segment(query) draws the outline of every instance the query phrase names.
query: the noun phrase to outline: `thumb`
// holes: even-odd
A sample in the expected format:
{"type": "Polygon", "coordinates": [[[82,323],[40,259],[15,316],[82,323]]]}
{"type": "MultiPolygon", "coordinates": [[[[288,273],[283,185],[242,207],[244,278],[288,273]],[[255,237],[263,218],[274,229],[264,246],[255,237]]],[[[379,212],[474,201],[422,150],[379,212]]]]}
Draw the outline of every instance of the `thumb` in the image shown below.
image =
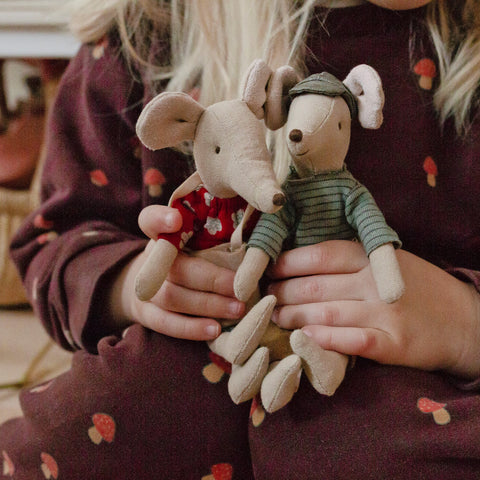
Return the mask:
{"type": "Polygon", "coordinates": [[[178,231],[181,227],[183,223],[182,217],[180,213],[177,209],[162,205],[151,205],[144,208],[140,213],[138,219],[138,223],[142,231],[149,237],[153,239],[157,239],[158,235],[162,233],[173,233],[178,231]]]}

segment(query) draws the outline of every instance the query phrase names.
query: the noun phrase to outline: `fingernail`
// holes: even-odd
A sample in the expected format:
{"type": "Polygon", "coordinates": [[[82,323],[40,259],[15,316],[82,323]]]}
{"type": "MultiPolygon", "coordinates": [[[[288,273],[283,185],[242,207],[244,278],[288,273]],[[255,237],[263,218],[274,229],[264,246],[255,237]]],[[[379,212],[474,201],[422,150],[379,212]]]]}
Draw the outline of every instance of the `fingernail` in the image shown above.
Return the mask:
{"type": "Polygon", "coordinates": [[[240,316],[243,311],[243,307],[244,307],[243,303],[236,301],[232,302],[231,302],[228,307],[228,310],[233,317],[237,317],[240,316]]]}
{"type": "Polygon", "coordinates": [[[168,213],[165,217],[165,221],[167,229],[168,228],[173,228],[175,224],[176,219],[176,215],[173,213],[168,213]]]}
{"type": "Polygon", "coordinates": [[[279,314],[278,313],[277,309],[274,309],[271,317],[271,321],[276,324],[278,323],[279,314]]]}
{"type": "Polygon", "coordinates": [[[302,329],[302,331],[306,336],[311,337],[313,336],[312,332],[310,330],[306,329],[302,329]]]}
{"type": "Polygon", "coordinates": [[[211,338],[215,338],[219,335],[220,331],[220,327],[217,323],[217,325],[209,325],[205,328],[205,332],[208,337],[211,338]]]}

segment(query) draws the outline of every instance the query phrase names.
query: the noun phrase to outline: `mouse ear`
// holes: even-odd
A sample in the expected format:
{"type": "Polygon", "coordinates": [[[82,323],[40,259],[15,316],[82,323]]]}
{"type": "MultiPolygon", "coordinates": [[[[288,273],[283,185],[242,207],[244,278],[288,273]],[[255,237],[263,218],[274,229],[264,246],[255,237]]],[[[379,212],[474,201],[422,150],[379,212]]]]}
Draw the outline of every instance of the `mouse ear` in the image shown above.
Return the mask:
{"type": "Polygon", "coordinates": [[[288,92],[300,79],[293,68],[289,66],[283,66],[274,71],[262,60],[258,59],[253,62],[248,70],[244,80],[243,99],[258,119],[264,118],[266,126],[271,130],[275,130],[283,126],[286,121],[288,112],[289,100],[288,92]]]}
{"type": "Polygon", "coordinates": [[[289,91],[299,81],[299,77],[292,67],[285,65],[274,71],[271,76],[267,88],[267,97],[264,108],[265,112],[265,124],[270,130],[275,130],[280,128],[287,122],[288,110],[290,102],[289,91]]]}
{"type": "Polygon", "coordinates": [[[165,92],[156,96],[145,106],[138,119],[136,126],[136,132],[138,137],[145,146],[152,150],[156,150],[177,145],[186,140],[193,140],[198,122],[205,109],[190,96],[184,93],[170,92],[165,92]]]}
{"type": "Polygon", "coordinates": [[[376,129],[380,127],[383,121],[383,109],[385,98],[381,80],[376,70],[369,66],[361,64],[353,68],[343,82],[350,90],[356,98],[358,103],[358,119],[362,127],[369,129],[376,129]]]}
{"type": "Polygon", "coordinates": [[[244,78],[242,99],[258,119],[263,119],[265,114],[264,107],[267,97],[267,86],[273,71],[262,59],[256,59],[250,66],[244,78]]]}

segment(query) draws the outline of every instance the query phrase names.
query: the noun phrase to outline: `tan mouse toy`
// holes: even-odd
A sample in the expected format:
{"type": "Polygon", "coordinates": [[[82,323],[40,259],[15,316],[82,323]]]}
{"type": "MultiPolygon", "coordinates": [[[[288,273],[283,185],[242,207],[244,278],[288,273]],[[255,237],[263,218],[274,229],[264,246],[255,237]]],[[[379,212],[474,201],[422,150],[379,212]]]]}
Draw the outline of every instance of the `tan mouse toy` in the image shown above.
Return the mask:
{"type": "MultiPolygon", "coordinates": [[[[137,135],[144,145],[153,150],[175,146],[186,140],[193,142],[193,154],[197,171],[172,194],[169,204],[182,212],[183,228],[174,234],[162,235],[156,240],[136,278],[136,295],[143,301],[150,300],[162,286],[180,250],[206,258],[218,265],[236,270],[245,252],[242,235],[247,236],[255,224],[255,212],[277,212],[285,202],[285,196],[276,179],[265,137],[265,125],[272,126],[274,119],[284,117],[288,90],[299,80],[292,68],[286,66],[273,71],[263,60],[255,60],[246,74],[242,98],[218,103],[205,108],[185,93],[161,93],[147,104],[137,122],[137,135]]],[[[258,391],[269,364],[268,352],[264,349],[257,352],[248,364],[256,367],[255,373],[247,368],[237,369],[253,352],[244,348],[249,346],[257,325],[262,328],[269,320],[276,302],[275,296],[261,297],[254,286],[248,299],[246,321],[228,342],[225,335],[210,345],[213,351],[234,365],[229,381],[229,393],[236,403],[253,397],[258,391]],[[245,375],[249,383],[245,387],[245,375]]]]}
{"type": "Polygon", "coordinates": [[[262,120],[275,113],[270,111],[270,98],[275,98],[275,105],[280,105],[276,100],[278,95],[277,88],[281,91],[291,72],[288,68],[273,72],[262,60],[253,62],[246,76],[242,99],[220,102],[205,108],[186,93],[166,92],[158,95],[146,105],[137,122],[137,135],[144,145],[153,150],[176,146],[185,141],[192,141],[196,172],[174,192],[170,200],[170,205],[180,210],[183,218],[183,226],[180,232],[169,235],[160,235],[136,279],[136,294],[142,300],[148,300],[154,296],[164,282],[179,251],[186,247],[192,250],[202,250],[229,241],[232,233],[248,204],[256,210],[273,213],[285,203],[285,196],[275,177],[271,156],[265,141],[265,130],[262,120]]]}
{"type": "MultiPolygon", "coordinates": [[[[275,118],[277,127],[286,123],[286,142],[292,158],[293,170],[283,187],[288,201],[281,210],[273,214],[263,214],[251,235],[245,257],[236,274],[234,286],[237,297],[242,301],[250,297],[269,262],[274,261],[282,250],[300,247],[332,239],[357,240],[362,243],[368,255],[380,298],[386,302],[394,302],[403,295],[404,285],[394,249],[401,245],[397,235],[388,225],[368,190],[355,179],[346,168],[345,161],[349,148],[351,123],[358,121],[363,128],[378,129],[383,121],[382,113],[384,97],[380,78],[374,69],[366,65],[359,65],[352,70],[343,82],[328,73],[315,74],[300,82],[290,90],[291,103],[287,116],[275,118]]],[[[348,362],[347,356],[331,351],[325,351],[299,330],[291,332],[281,329],[265,318],[260,322],[251,317],[243,319],[233,331],[224,334],[232,344],[236,344],[236,336],[249,339],[243,350],[253,355],[236,368],[244,371],[243,380],[246,390],[252,382],[258,383],[252,372],[264,367],[256,360],[259,351],[269,351],[270,368],[260,386],[262,403],[267,411],[272,412],[287,404],[297,390],[301,372],[305,372],[313,387],[322,394],[332,395],[343,380],[348,362]]]]}

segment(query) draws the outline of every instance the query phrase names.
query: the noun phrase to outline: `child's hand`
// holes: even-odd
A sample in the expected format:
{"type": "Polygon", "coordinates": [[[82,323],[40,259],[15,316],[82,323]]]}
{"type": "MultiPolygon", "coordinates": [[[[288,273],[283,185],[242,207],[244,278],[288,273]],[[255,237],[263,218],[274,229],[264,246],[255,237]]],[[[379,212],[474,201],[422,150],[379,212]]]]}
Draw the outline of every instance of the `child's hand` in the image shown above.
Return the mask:
{"type": "MultiPolygon", "coordinates": [[[[233,289],[234,272],[218,267],[203,259],[190,257],[183,254],[179,254],[165,283],[156,295],[148,302],[139,301],[134,292],[134,279],[145,259],[145,252],[131,260],[114,284],[111,297],[111,307],[115,315],[127,324],[133,320],[164,335],[193,340],[211,340],[220,334],[220,325],[213,318],[239,319],[244,312],[244,304],[235,299],[233,289]]],[[[149,237],[156,238],[159,233],[175,232],[182,226],[182,220],[177,210],[168,207],[155,205],[145,208],[139,216],[139,225],[149,237]]]]}
{"type": "Polygon", "coordinates": [[[268,293],[278,296],[278,307],[273,318],[280,326],[290,329],[303,327],[304,331],[315,339],[323,348],[368,358],[387,364],[396,364],[430,370],[442,369],[459,376],[473,378],[480,374],[480,296],[472,286],[462,282],[431,264],[405,251],[398,251],[397,255],[406,286],[405,294],[396,303],[388,304],[379,299],[365,252],[360,244],[346,241],[330,241],[314,246],[301,248],[284,253],[269,271],[273,280],[268,289],[268,293]]]}

